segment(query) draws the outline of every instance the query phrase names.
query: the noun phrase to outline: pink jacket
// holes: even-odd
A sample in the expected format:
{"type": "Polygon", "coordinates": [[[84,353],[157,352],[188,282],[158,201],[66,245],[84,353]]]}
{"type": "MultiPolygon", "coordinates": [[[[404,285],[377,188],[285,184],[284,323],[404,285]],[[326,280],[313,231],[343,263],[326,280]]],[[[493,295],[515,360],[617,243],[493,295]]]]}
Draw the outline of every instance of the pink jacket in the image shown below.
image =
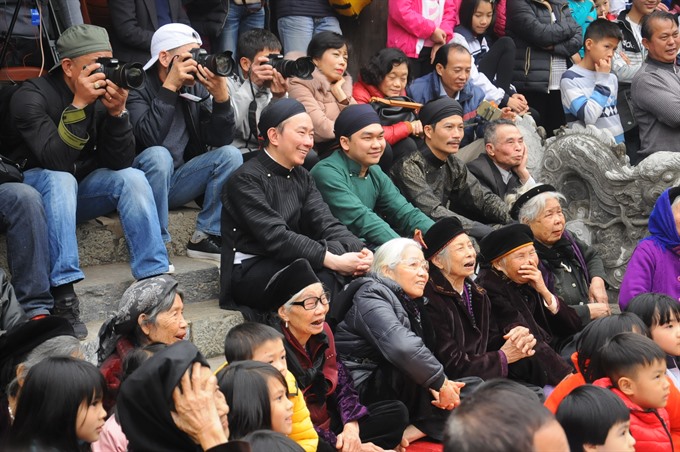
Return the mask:
{"type": "MultiPolygon", "coordinates": [[[[290,78],[288,93],[290,97],[302,103],[312,120],[314,127],[314,140],[316,144],[329,141],[335,139],[334,123],[339,114],[347,106],[337,102],[331,91],[331,85],[327,78],[318,69],[313,72],[313,78],[309,80],[290,78]]],[[[344,75],[345,81],[342,88],[347,97],[349,105],[357,103],[352,96],[352,78],[348,75],[344,75]]]]}
{"type": "MultiPolygon", "coordinates": [[[[388,5],[387,38],[387,47],[392,47],[400,49],[410,58],[417,58],[416,47],[418,39],[428,39],[437,27],[434,22],[422,16],[422,0],[389,0],[388,5]]],[[[453,38],[453,29],[459,23],[458,12],[461,0],[444,0],[445,4],[442,22],[439,27],[447,33],[447,42],[453,38]]]]}

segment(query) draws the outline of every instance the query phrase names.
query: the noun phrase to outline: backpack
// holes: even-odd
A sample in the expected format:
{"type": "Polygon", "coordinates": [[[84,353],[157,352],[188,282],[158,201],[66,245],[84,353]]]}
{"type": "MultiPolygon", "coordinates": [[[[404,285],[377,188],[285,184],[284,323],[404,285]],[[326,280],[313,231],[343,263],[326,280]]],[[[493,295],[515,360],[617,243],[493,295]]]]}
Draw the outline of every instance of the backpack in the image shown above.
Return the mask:
{"type": "Polygon", "coordinates": [[[372,0],[329,0],[329,3],[336,13],[338,14],[356,19],[365,7],[369,5],[372,0]]]}

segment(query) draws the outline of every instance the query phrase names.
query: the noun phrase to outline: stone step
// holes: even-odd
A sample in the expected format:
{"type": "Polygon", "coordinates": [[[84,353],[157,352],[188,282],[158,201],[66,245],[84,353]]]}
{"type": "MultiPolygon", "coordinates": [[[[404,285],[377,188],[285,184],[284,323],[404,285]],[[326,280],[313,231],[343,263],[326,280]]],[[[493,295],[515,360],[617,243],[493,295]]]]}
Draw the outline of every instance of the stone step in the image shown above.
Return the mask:
{"type": "MultiPolygon", "coordinates": [[[[104,265],[97,265],[83,268],[86,278],[74,287],[79,297],[81,306],[81,318],[84,322],[97,321],[103,321],[116,311],[120,299],[125,290],[134,282],[128,263],[115,263],[104,265]]],[[[219,297],[219,266],[216,262],[177,256],[172,258],[176,271],[173,276],[178,280],[180,289],[184,292],[184,300],[186,304],[190,304],[219,297]]]]}
{"type": "MultiPolygon", "coordinates": [[[[82,224],[78,225],[76,230],[81,268],[97,265],[116,263],[129,263],[129,256],[121,225],[117,215],[114,213],[106,216],[101,216],[82,224]]],[[[180,209],[174,210],[169,213],[169,231],[173,240],[167,246],[171,261],[176,256],[186,256],[186,246],[194,231],[196,218],[199,211],[198,207],[193,203],[180,209]]],[[[5,240],[0,240],[0,268],[8,269],[6,258],[6,245],[5,240]]]]}
{"type": "MultiPolygon", "coordinates": [[[[210,362],[223,362],[224,344],[224,339],[230,328],[243,322],[243,317],[240,312],[220,309],[216,298],[211,300],[196,302],[185,305],[184,316],[188,323],[187,339],[193,342],[206,358],[215,358],[210,362]]],[[[87,322],[88,337],[80,344],[86,359],[96,365],[96,353],[98,346],[98,332],[104,320],[87,322]]]]}

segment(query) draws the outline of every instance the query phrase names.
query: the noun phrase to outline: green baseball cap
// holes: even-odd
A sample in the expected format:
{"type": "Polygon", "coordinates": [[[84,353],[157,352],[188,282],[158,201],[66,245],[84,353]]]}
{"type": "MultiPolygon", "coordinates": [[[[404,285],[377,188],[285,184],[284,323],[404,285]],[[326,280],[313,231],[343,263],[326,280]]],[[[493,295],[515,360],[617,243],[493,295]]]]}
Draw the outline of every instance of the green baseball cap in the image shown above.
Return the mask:
{"type": "Polygon", "coordinates": [[[95,52],[112,51],[112,49],[106,29],[98,26],[86,24],[81,24],[70,27],[63,32],[56,42],[56,49],[60,60],[56,64],[51,70],[61,66],[61,61],[65,58],[74,58],[95,52]]]}

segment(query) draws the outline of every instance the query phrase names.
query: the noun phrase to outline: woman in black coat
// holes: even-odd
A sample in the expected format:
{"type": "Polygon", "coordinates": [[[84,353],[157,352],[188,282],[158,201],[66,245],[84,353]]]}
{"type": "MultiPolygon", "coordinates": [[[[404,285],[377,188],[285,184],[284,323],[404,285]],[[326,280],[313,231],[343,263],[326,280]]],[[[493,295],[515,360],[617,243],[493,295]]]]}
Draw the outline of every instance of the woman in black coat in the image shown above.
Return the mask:
{"type": "Polygon", "coordinates": [[[480,242],[480,249],[486,264],[475,281],[487,291],[491,304],[493,324],[498,331],[494,333],[498,338],[518,325],[526,326],[537,340],[535,350],[541,369],[537,369],[531,379],[541,385],[555,385],[572,372],[572,368],[559,355],[555,349],[564,340],[579,331],[581,324],[580,318],[575,311],[547,289],[538,266],[538,259],[533,242],[533,235],[529,226],[521,224],[512,224],[493,231],[480,242]]]}
{"type": "Polygon", "coordinates": [[[366,404],[386,400],[400,400],[408,407],[410,424],[403,435],[410,442],[427,435],[438,440],[442,440],[444,423],[449,411],[460,403],[460,391],[464,385],[468,391],[481,380],[473,377],[464,383],[449,381],[442,365],[430,350],[434,343],[431,322],[423,308],[423,291],[427,281],[429,264],[425,259],[418,243],[410,239],[396,238],[385,243],[375,253],[371,273],[352,282],[336,299],[334,308],[348,306],[344,313],[335,318],[342,319],[337,326],[335,339],[339,357],[351,372],[362,402],[366,404]]]}
{"type": "Polygon", "coordinates": [[[475,270],[476,252],[460,221],[453,217],[446,217],[434,224],[422,238],[425,258],[430,262],[429,280],[423,292],[429,302],[425,304],[425,310],[429,315],[436,338],[433,350],[435,355],[444,366],[446,374],[451,378],[475,376],[485,379],[508,377],[511,365],[533,355],[536,340],[527,327],[518,325],[509,330],[504,337],[490,338],[491,304],[485,290],[478,286],[471,278],[475,270]],[[489,342],[503,343],[501,347],[489,348],[489,342]]]}
{"type": "Polygon", "coordinates": [[[566,122],[562,105],[559,87],[561,76],[572,63],[576,63],[579,58],[578,53],[582,45],[582,28],[573,20],[567,0],[507,0],[507,22],[506,33],[514,40],[516,47],[516,54],[513,79],[513,85],[525,96],[528,103],[539,112],[541,121],[549,135],[566,122]]]}

